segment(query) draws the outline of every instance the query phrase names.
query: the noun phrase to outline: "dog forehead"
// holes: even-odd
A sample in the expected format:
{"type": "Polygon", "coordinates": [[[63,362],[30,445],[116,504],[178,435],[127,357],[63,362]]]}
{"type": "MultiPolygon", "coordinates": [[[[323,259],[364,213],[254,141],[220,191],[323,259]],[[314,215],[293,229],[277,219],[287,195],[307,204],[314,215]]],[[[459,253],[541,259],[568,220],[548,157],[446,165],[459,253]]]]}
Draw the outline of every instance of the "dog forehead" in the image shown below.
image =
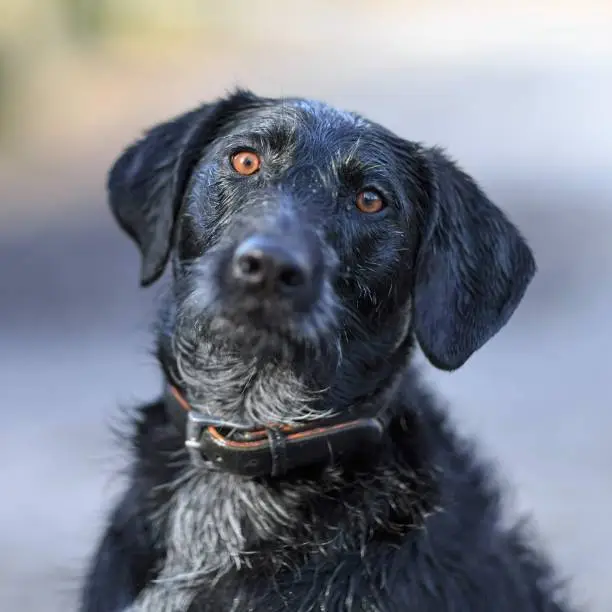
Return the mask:
{"type": "Polygon", "coordinates": [[[345,136],[351,135],[356,137],[368,131],[372,124],[364,118],[355,113],[336,108],[321,101],[299,98],[286,98],[282,99],[267,100],[267,103],[248,111],[240,116],[239,120],[234,126],[240,131],[247,129],[263,133],[283,131],[287,134],[324,134],[328,137],[333,137],[334,133],[345,136]]]}
{"type": "Polygon", "coordinates": [[[368,121],[355,113],[336,108],[323,102],[316,100],[295,98],[290,101],[291,106],[308,118],[317,123],[330,126],[364,128],[370,126],[368,121]]]}

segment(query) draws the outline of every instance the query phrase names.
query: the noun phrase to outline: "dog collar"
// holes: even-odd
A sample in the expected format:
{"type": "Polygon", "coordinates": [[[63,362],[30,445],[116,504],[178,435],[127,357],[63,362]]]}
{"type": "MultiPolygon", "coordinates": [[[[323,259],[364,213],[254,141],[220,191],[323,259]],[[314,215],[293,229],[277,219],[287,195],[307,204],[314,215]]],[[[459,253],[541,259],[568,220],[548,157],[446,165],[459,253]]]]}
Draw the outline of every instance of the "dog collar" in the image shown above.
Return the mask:
{"type": "Polygon", "coordinates": [[[374,416],[345,420],[328,420],[302,426],[291,427],[283,425],[276,425],[258,429],[248,428],[240,424],[224,421],[192,409],[182,393],[176,387],[168,385],[165,396],[165,403],[169,417],[185,435],[185,443],[194,464],[200,466],[250,477],[263,476],[278,477],[297,467],[315,464],[336,463],[348,454],[358,452],[381,442],[387,427],[382,412],[374,416]]]}

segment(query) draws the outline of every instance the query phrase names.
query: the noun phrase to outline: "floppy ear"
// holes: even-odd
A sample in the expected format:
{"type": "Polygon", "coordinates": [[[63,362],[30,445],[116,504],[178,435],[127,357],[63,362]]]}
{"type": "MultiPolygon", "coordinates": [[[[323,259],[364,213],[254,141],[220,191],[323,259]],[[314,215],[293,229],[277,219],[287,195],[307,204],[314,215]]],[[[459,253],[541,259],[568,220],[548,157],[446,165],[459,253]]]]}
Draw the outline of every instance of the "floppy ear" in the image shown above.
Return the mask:
{"type": "Polygon", "coordinates": [[[134,240],[142,253],[140,280],[142,286],[148,286],[160,278],[167,262],[172,242],[174,225],[190,175],[202,154],[204,147],[213,140],[223,122],[228,116],[254,102],[257,98],[248,92],[239,91],[227,98],[198,108],[152,128],[140,140],[129,146],[115,162],[108,175],[107,187],[110,206],[117,221],[124,231],[134,240]]]}
{"type": "Polygon", "coordinates": [[[414,295],[414,323],[416,336],[425,355],[434,366],[449,371],[459,367],[505,325],[521,300],[535,272],[536,267],[533,254],[516,228],[496,206],[492,204],[471,177],[462,171],[438,149],[430,149],[426,154],[429,171],[429,209],[417,261],[414,295]]]}

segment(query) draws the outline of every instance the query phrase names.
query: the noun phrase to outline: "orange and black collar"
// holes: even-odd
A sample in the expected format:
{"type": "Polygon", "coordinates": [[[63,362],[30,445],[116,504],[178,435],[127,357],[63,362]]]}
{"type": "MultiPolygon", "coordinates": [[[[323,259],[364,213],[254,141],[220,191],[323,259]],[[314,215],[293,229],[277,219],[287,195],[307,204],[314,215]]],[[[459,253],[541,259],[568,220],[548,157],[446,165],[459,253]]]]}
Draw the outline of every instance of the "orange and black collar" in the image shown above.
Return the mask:
{"type": "Polygon", "coordinates": [[[313,464],[336,463],[348,454],[363,451],[381,442],[386,428],[386,423],[382,411],[373,417],[354,418],[349,420],[328,420],[297,427],[277,425],[259,429],[248,428],[243,425],[221,420],[192,409],[180,391],[175,386],[168,386],[165,396],[165,402],[169,417],[185,435],[185,444],[195,464],[218,470],[250,477],[263,476],[279,477],[295,468],[313,464]]]}

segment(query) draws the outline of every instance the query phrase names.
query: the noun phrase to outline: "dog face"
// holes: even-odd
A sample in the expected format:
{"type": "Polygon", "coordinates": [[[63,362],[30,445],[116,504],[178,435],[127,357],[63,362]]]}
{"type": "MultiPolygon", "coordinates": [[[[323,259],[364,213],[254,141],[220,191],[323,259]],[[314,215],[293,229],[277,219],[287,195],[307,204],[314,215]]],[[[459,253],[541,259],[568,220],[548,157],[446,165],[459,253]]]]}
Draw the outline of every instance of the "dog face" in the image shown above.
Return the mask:
{"type": "Polygon", "coordinates": [[[176,353],[195,354],[202,346],[231,353],[299,362],[302,376],[311,376],[322,386],[330,386],[340,367],[354,380],[374,375],[396,349],[407,350],[407,339],[415,336],[428,359],[439,369],[456,370],[506,323],[521,299],[536,269],[532,254],[514,226],[467,175],[439,151],[404,140],[360,116],[307,100],[260,98],[246,92],[239,92],[158,126],[125,151],[112,168],[108,184],[111,206],[119,223],[137,243],[142,255],[141,284],[154,283],[171,258],[174,281],[163,315],[166,360],[176,360],[176,353]]]}

